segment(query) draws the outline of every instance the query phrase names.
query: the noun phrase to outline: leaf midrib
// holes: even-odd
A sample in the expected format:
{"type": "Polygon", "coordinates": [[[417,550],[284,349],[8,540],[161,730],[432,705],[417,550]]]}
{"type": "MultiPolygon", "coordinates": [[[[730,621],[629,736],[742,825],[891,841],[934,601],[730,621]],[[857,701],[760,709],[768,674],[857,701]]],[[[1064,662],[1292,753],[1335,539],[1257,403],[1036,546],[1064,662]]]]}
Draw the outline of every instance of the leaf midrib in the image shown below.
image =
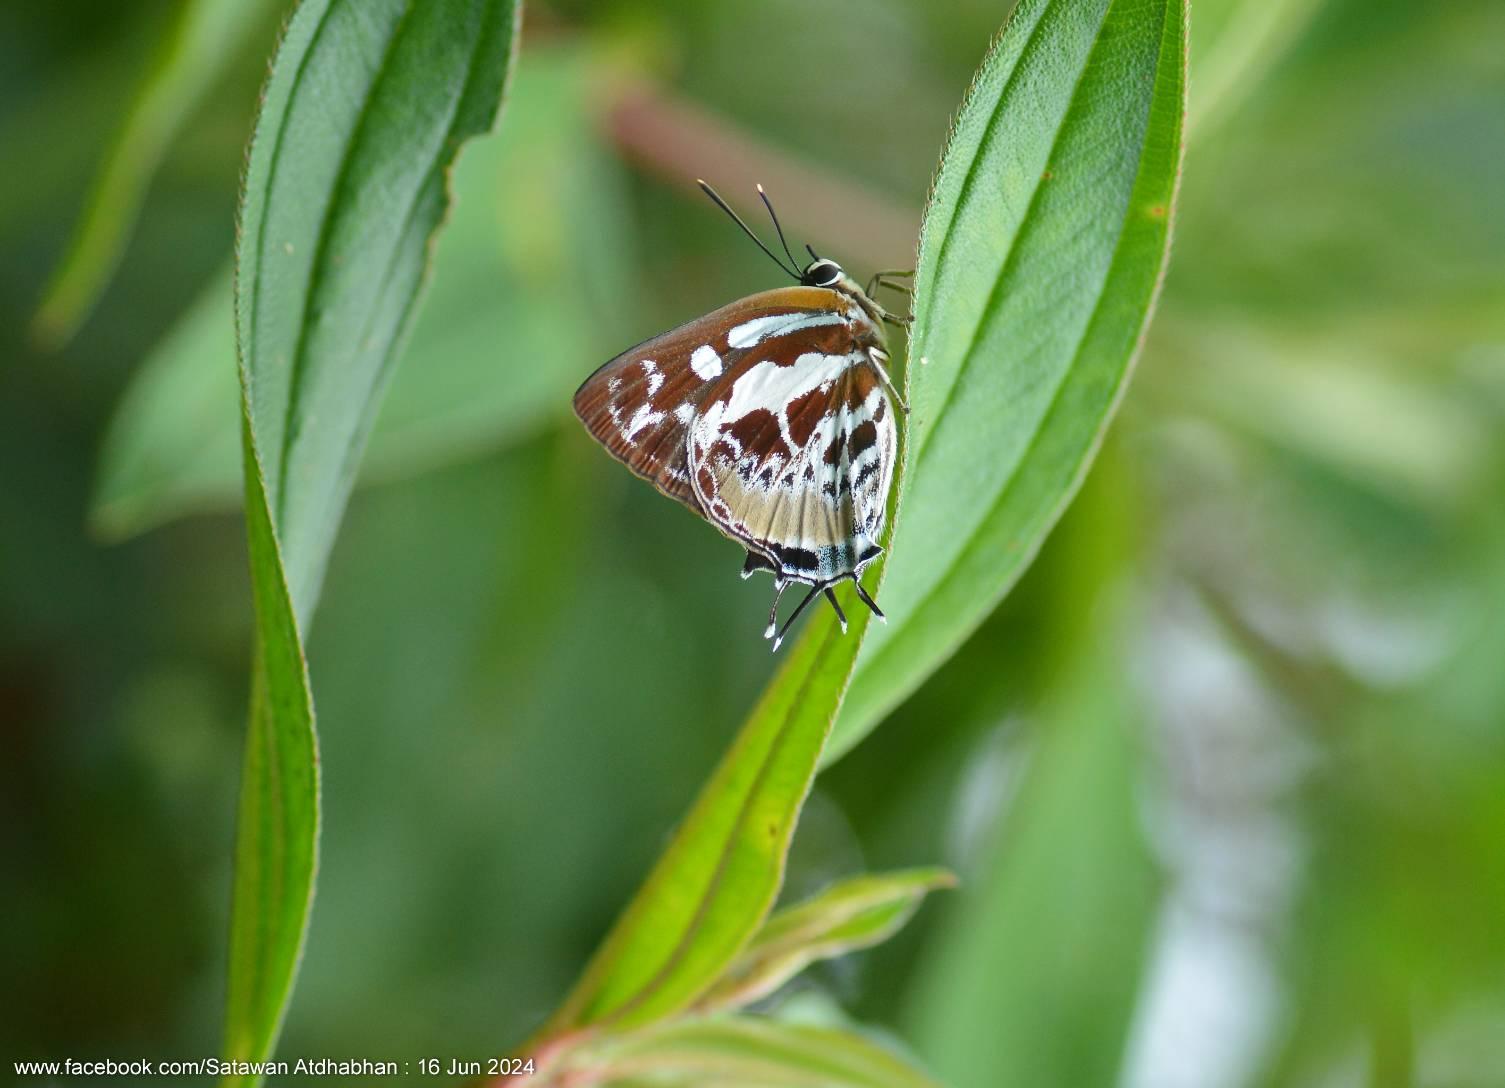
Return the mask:
{"type": "MultiPolygon", "coordinates": [[[[1036,46],[1047,11],[1053,6],[1053,0],[1047,0],[1020,49],[989,114],[978,143],[979,148],[986,143],[998,124],[1005,102],[1009,97],[1026,59],[1036,46]]],[[[962,205],[973,186],[982,156],[976,155],[969,164],[958,189],[938,244],[935,262],[938,271],[943,264],[954,234],[956,222],[962,205]]],[[[933,276],[929,281],[925,303],[927,315],[932,307],[936,289],[936,281],[933,276]]],[[[1007,34],[1008,28],[1019,15],[1021,4],[1014,7],[999,34],[1000,39],[1007,34]]],[[[923,449],[916,450],[916,462],[923,449]]]]}
{"type": "MultiPolygon", "coordinates": [[[[461,109],[471,91],[468,78],[454,98],[444,138],[439,144],[440,157],[415,188],[404,217],[402,230],[397,234],[398,244],[394,247],[383,276],[381,296],[398,266],[402,250],[401,241],[407,237],[423,204],[424,195],[437,177],[444,190],[440,198],[448,205],[444,152],[453,146],[461,124],[461,109]]],[[[365,428],[357,427],[347,441],[340,460],[342,477],[353,477],[364,444],[365,428]]],[[[402,337],[401,333],[390,343],[385,362],[376,375],[367,396],[380,386],[402,337]]],[[[476,70],[476,61],[484,40],[485,20],[482,16],[483,32],[476,35],[465,70],[472,75],[476,70]]],[[[432,240],[426,245],[423,267],[420,273],[420,290],[431,266],[432,244],[432,240]]],[[[381,314],[374,308],[362,329],[362,342],[368,339],[371,327],[381,314]]],[[[375,423],[374,418],[367,421],[367,427],[375,423]]],[[[509,79],[513,65],[508,64],[509,79]]]]}
{"type": "MultiPolygon", "coordinates": [[[[330,237],[339,201],[335,198],[344,190],[357,149],[361,147],[368,120],[394,53],[412,26],[413,2],[409,0],[398,17],[375,72],[370,92],[365,96],[357,113],[330,190],[330,197],[321,213],[318,238],[311,263],[309,283],[300,300],[297,343],[290,364],[287,399],[283,406],[276,506],[282,515],[287,513],[288,477],[292,447],[299,435],[294,429],[294,419],[301,388],[307,369],[307,345],[312,329],[308,319],[310,306],[321,291],[330,237]]],[[[303,76],[307,59],[313,55],[318,39],[326,27],[328,14],[340,0],[333,0],[322,15],[315,35],[310,41],[293,88],[295,93],[303,76]]],[[[282,145],[279,138],[276,158],[269,173],[268,189],[279,164],[282,145]]]]}
{"type": "MultiPolygon", "coordinates": [[[[270,192],[270,181],[279,171],[288,126],[285,115],[275,131],[274,141],[268,166],[252,255],[256,262],[256,273],[248,287],[250,295],[243,337],[237,334],[237,344],[240,352],[245,392],[245,412],[252,450],[256,455],[263,493],[267,491],[266,478],[256,434],[255,415],[255,356],[250,342],[255,336],[259,323],[266,238],[270,218],[266,205],[270,192]]],[[[321,13],[305,47],[287,94],[289,103],[301,85],[314,52],[314,47],[325,30],[336,0],[331,0],[321,13]]],[[[269,514],[273,514],[271,496],[266,495],[269,514]]],[[[237,257],[235,272],[238,286],[240,262],[237,257]]],[[[246,204],[250,203],[248,176],[246,204]]],[[[273,515],[272,522],[275,531],[277,519],[273,515]]]]}
{"type": "MultiPolygon", "coordinates": [[[[957,398],[957,391],[973,363],[977,346],[1002,286],[1015,264],[1021,241],[1033,222],[1033,214],[1045,187],[1042,178],[1037,178],[986,300],[972,329],[955,376],[948,386],[941,404],[931,419],[915,453],[915,465],[918,470],[941,423],[957,398]]],[[[1073,83],[1068,106],[1058,123],[1045,158],[1047,166],[1054,158],[1062,138],[1078,110],[1080,91],[1102,39],[1102,30],[1112,6],[1111,0],[1105,7],[1091,46],[1073,83]]],[[[1043,15],[1020,52],[1020,58],[990,118],[984,139],[979,140],[979,151],[990,134],[1026,52],[1036,41],[1040,26],[1045,21],[1043,15]]],[[[959,210],[964,195],[983,156],[979,153],[973,159],[955,206],[959,210]]],[[[936,260],[938,275],[956,218],[954,213],[936,260]]],[[[1015,466],[1025,460],[1022,454],[1015,466]]]]}

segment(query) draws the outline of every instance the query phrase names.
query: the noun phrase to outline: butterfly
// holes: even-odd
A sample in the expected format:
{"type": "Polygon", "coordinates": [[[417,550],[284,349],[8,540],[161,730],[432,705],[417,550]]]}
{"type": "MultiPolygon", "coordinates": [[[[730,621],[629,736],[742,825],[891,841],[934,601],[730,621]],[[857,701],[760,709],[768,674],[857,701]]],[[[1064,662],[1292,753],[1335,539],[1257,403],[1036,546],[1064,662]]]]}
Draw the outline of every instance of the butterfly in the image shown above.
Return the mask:
{"type": "Polygon", "coordinates": [[[773,574],[775,594],[764,636],[778,649],[792,624],[818,594],[826,596],[845,632],[848,623],[832,587],[849,578],[858,597],[882,621],[883,613],[859,581],[864,568],[878,557],[898,444],[895,404],[907,414],[908,408],[889,375],[884,324],[909,324],[883,309],[871,296],[878,284],[908,292],[892,279],[912,273],[878,272],[864,290],[836,263],[805,246],[813,260],[801,269],[791,252],[771,203],[760,184],[757,191],[777,231],[787,266],[708,185],[699,186],[796,284],[751,295],[630,348],[595,371],[574,394],[573,407],[589,433],[614,457],[746,549],[742,578],[764,570],[773,574]],[[796,582],[811,589],[781,628],[777,627],[779,603],[786,588],[796,582]]]}

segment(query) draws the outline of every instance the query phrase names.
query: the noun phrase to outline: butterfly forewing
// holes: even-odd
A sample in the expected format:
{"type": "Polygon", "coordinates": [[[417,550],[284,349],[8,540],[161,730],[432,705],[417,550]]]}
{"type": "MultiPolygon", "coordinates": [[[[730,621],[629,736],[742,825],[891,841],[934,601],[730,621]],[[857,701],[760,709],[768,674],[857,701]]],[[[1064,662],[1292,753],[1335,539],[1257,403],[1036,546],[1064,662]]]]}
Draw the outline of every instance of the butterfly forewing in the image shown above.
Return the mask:
{"type": "Polygon", "coordinates": [[[574,409],[589,431],[615,457],[664,493],[703,513],[690,483],[686,456],[689,428],[713,388],[762,354],[790,342],[838,343],[843,325],[834,291],[792,286],[747,297],[643,343],[619,355],[591,375],[574,395],[574,409]]]}
{"type": "Polygon", "coordinates": [[[711,382],[689,364],[695,346],[685,347],[687,328],[678,329],[649,341],[617,357],[592,375],[574,395],[574,410],[590,432],[610,454],[666,494],[700,511],[688,482],[684,453],[686,430],[711,382]]]}

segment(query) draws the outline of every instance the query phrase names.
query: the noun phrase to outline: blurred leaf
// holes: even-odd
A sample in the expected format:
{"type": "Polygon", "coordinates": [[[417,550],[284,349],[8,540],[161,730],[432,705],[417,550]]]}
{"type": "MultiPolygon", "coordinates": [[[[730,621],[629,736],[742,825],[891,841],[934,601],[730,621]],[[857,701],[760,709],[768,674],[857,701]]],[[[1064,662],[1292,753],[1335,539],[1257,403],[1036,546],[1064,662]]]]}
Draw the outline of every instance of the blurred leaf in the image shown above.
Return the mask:
{"type": "MultiPolygon", "coordinates": [[[[1450,512],[1478,503],[1489,490],[1488,466],[1494,443],[1494,427],[1464,397],[1393,357],[1410,330],[1395,324],[1355,331],[1347,323],[1327,330],[1288,328],[1273,322],[1204,323],[1167,313],[1157,327],[1160,366],[1147,380],[1162,416],[1188,411],[1213,420],[1229,432],[1253,436],[1401,502],[1429,511],[1450,512]]],[[[1431,350],[1436,351],[1441,337],[1431,329],[1431,350]]]]}
{"type": "MultiPolygon", "coordinates": [[[[1121,393],[1164,271],[1180,162],[1185,89],[1186,10],[1183,0],[1059,2],[1028,0],[1020,4],[976,78],[942,161],[922,235],[909,366],[913,406],[883,598],[890,622],[868,636],[825,758],[830,761],[852,746],[957,648],[1022,573],[1081,481],[1121,393]]],[[[817,659],[824,670],[843,671],[856,640],[834,644],[836,659],[817,659]]]]}
{"type": "Polygon", "coordinates": [[[109,540],[128,536],[178,512],[234,504],[238,489],[226,485],[236,478],[241,452],[233,422],[237,397],[234,357],[233,269],[227,265],[210,283],[141,366],[125,390],[105,436],[90,514],[94,529],[109,540]]]}
{"type": "MultiPolygon", "coordinates": [[[[1498,195],[1505,187],[1505,53],[1493,46],[1505,37],[1505,6],[1496,3],[1386,4],[1382,11],[1360,0],[1323,0],[1315,19],[1280,64],[1279,76],[1258,86],[1237,113],[1237,122],[1198,130],[1193,175],[1179,214],[1177,257],[1166,298],[1166,312],[1183,307],[1199,316],[1247,314],[1262,322],[1337,317],[1351,331],[1431,312],[1452,313],[1459,305],[1494,308],[1505,285],[1505,224],[1498,195]]],[[[1435,351],[1416,357],[1426,369],[1436,365],[1435,351]]]]}
{"type": "MultiPolygon", "coordinates": [[[[916,1046],[954,1088],[1027,1085],[1031,1088],[1063,1088],[1112,1083],[1120,1066],[1152,930],[1157,874],[1138,827],[1136,717],[1112,640],[1099,635],[1090,639],[1040,713],[1020,792],[1006,813],[978,874],[967,878],[970,896],[959,898],[920,974],[909,1012],[916,1046]]],[[[1099,610],[1098,628],[1114,632],[1099,610]]]]}
{"type": "Polygon", "coordinates": [[[743,1006],[767,996],[814,961],[842,955],[881,943],[907,923],[930,890],[955,886],[955,878],[945,870],[931,868],[846,879],[810,900],[775,913],[713,988],[696,1005],[700,1011],[715,1012],[743,1006]]]}
{"type": "Polygon", "coordinates": [[[1210,130],[1231,116],[1317,14],[1324,0],[1204,0],[1198,3],[1196,19],[1192,23],[1192,68],[1198,92],[1189,105],[1186,124],[1188,139],[1210,130]]]}
{"type": "MultiPolygon", "coordinates": [[[[521,440],[564,411],[584,361],[604,353],[614,312],[631,305],[634,259],[623,221],[620,165],[601,146],[592,121],[590,95],[596,58],[589,50],[547,48],[523,57],[508,97],[508,125],[469,149],[453,172],[454,209],[435,251],[433,280],[378,415],[362,470],[363,480],[408,475],[502,444],[521,440]]],[[[186,513],[231,506],[238,486],[238,452],[230,429],[215,420],[234,411],[229,273],[211,284],[144,364],[123,397],[105,440],[92,514],[95,528],[109,538],[129,536],[186,513]]]]}
{"type": "Polygon", "coordinates": [[[750,1088],[929,1088],[936,1083],[891,1052],[852,1032],[740,1016],[708,1018],[687,1018],[586,1042],[561,1054],[559,1061],[542,1072],[543,1084],[616,1086],[639,1085],[750,1088]]]}
{"type": "Polygon", "coordinates": [[[282,5],[280,0],[184,0],[131,104],[87,196],[83,213],[63,258],[48,283],[33,322],[32,335],[50,347],[68,341],[104,289],[124,249],[150,179],[182,125],[208,93],[228,61],[245,44],[246,34],[282,5]]]}
{"type": "MultiPolygon", "coordinates": [[[[1479,619],[1453,654],[1412,682],[1367,686],[1349,675],[1342,662],[1312,646],[1293,647],[1265,636],[1230,603],[1203,593],[1230,644],[1282,700],[1319,750],[1302,785],[1304,878],[1279,956],[1288,1010],[1258,1085],[1311,1084],[1368,1037],[1373,1084],[1413,1083],[1401,1076],[1384,1079],[1377,1069],[1388,1061],[1404,1067],[1409,1050],[1458,1026],[1462,1009],[1490,1010],[1489,1039],[1500,1039],[1500,978],[1505,970],[1505,833],[1505,736],[1499,728],[1505,642],[1505,572],[1498,511],[1483,514],[1494,540],[1468,585],[1479,619]]],[[[1414,1083],[1495,1084],[1501,1065],[1487,1049],[1465,1046],[1441,1050],[1454,1073],[1418,1076],[1414,1083]]]]}
{"type": "MultiPolygon", "coordinates": [[[[492,125],[510,66],[519,9],[512,0],[439,0],[431,3],[307,0],[293,16],[275,59],[255,130],[238,226],[236,325],[239,348],[250,558],[258,621],[252,705],[242,783],[231,928],[225,1050],[231,1060],[262,1060],[273,1048],[297,967],[311,901],[317,834],[317,771],[311,702],[301,643],[366,432],[425,272],[428,242],[446,214],[446,170],[466,138],[492,125]]],[[[261,1077],[248,1074],[228,1080],[255,1084],[261,1077]]]]}

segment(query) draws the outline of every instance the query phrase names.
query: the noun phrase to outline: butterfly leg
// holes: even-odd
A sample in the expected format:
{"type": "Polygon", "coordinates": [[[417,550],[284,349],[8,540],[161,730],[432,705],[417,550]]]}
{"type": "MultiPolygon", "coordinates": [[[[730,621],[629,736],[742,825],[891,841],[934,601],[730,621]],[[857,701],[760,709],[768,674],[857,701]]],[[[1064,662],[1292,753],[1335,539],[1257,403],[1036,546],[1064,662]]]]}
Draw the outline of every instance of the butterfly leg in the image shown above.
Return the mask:
{"type": "Polygon", "coordinates": [[[835,612],[843,634],[847,632],[848,627],[847,620],[831,587],[828,584],[823,591],[826,598],[835,612]]]}
{"type": "Polygon", "coordinates": [[[821,591],[823,587],[819,585],[815,585],[784,623],[773,643],[773,652],[777,652],[791,626],[810,603],[821,591]]]}
{"type": "Polygon", "coordinates": [[[857,594],[860,599],[872,612],[879,621],[886,623],[886,616],[863,587],[859,581],[854,578],[854,586],[857,594]]]}
{"type": "Polygon", "coordinates": [[[775,581],[776,592],[770,610],[769,621],[764,634],[765,639],[773,638],[777,624],[777,612],[782,595],[789,584],[787,580],[780,578],[775,581]]]}
{"type": "MultiPolygon", "coordinates": [[[[912,299],[914,290],[909,286],[895,281],[896,278],[910,278],[914,276],[914,270],[898,271],[877,272],[868,283],[866,294],[871,297],[877,287],[882,286],[901,292],[912,299]]],[[[883,321],[908,330],[913,324],[913,315],[902,317],[890,313],[873,301],[883,321]]]]}
{"type": "Polygon", "coordinates": [[[903,412],[908,415],[910,411],[909,406],[893,382],[884,364],[888,361],[889,355],[880,348],[870,347],[868,351],[869,357],[888,391],[903,412]]]}
{"type": "Polygon", "coordinates": [[[908,289],[898,284],[884,282],[896,278],[912,278],[915,270],[885,270],[883,271],[875,272],[869,281],[865,292],[871,296],[878,285],[885,285],[909,293],[908,289]]]}

